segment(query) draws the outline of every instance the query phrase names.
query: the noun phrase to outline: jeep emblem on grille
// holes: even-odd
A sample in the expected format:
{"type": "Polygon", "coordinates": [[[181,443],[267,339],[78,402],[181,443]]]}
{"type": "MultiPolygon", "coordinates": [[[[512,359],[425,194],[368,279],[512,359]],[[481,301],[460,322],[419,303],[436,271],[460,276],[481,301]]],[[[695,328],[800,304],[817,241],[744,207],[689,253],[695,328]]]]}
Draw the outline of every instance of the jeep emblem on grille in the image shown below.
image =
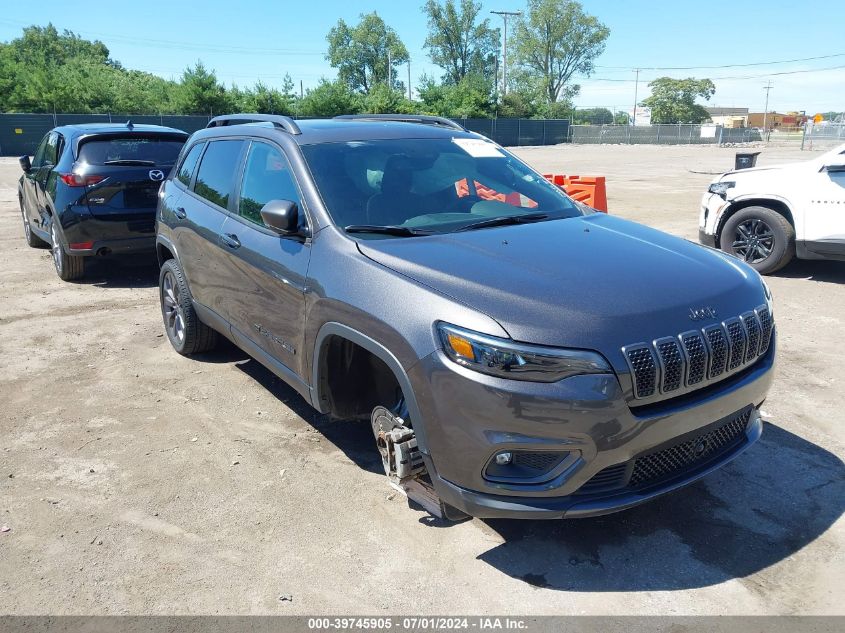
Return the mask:
{"type": "Polygon", "coordinates": [[[149,170],[149,178],[153,181],[162,181],[164,178],[164,172],[161,170],[149,170]]]}
{"type": "Polygon", "coordinates": [[[697,308],[689,308],[689,318],[694,321],[702,320],[708,318],[716,318],[717,312],[715,308],[708,306],[697,308]]]}

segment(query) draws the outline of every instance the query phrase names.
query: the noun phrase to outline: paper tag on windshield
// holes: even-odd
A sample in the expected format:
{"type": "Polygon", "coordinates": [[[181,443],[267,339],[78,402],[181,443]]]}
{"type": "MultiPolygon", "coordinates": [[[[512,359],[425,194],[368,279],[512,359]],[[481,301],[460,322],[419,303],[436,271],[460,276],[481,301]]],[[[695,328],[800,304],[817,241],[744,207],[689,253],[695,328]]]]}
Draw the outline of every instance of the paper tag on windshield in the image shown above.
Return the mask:
{"type": "Polygon", "coordinates": [[[476,158],[493,157],[504,157],[504,154],[499,150],[495,144],[481,139],[463,138],[453,138],[452,141],[471,156],[476,158]]]}

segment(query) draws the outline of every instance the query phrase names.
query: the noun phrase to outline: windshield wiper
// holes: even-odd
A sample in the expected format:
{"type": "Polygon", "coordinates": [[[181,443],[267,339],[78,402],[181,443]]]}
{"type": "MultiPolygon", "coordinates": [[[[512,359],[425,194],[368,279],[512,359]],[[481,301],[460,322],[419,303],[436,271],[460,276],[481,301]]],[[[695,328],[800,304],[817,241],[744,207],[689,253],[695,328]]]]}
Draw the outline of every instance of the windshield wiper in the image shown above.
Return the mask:
{"type": "Polygon", "coordinates": [[[104,165],[116,165],[139,166],[154,166],[156,165],[155,161],[148,160],[134,159],[116,159],[114,160],[108,160],[104,162],[104,165]]]}
{"type": "Polygon", "coordinates": [[[349,225],[343,229],[348,233],[373,233],[384,234],[403,237],[409,237],[431,235],[432,231],[405,226],[393,225],[380,226],[378,225],[349,225]]]}
{"type": "Polygon", "coordinates": [[[531,214],[502,216],[479,221],[456,229],[456,232],[475,230],[489,227],[513,225],[541,221],[549,218],[549,215],[544,213],[535,213],[531,214]]]}

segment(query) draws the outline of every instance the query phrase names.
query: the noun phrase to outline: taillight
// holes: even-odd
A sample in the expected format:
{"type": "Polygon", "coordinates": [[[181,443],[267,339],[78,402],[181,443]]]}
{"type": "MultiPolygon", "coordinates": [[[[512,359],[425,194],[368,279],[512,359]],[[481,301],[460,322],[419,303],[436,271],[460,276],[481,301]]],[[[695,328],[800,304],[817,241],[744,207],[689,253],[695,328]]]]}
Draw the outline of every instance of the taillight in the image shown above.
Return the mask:
{"type": "Polygon", "coordinates": [[[67,186],[74,187],[79,187],[93,185],[97,184],[105,180],[106,176],[96,175],[83,175],[72,173],[60,174],[61,179],[67,186]]]}

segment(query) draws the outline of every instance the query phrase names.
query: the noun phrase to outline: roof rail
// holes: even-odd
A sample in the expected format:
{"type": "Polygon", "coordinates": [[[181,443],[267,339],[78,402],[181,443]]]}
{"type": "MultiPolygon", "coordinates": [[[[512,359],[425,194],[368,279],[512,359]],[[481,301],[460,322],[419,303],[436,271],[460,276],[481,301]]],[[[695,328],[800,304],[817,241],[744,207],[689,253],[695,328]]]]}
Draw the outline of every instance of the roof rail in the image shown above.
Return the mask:
{"type": "Polygon", "coordinates": [[[467,132],[465,128],[456,122],[444,117],[424,115],[402,114],[352,114],[350,115],[342,115],[334,117],[336,119],[347,120],[370,121],[377,121],[400,122],[415,123],[446,127],[452,129],[467,132]]]}
{"type": "Polygon", "coordinates": [[[212,118],[208,123],[207,128],[218,127],[243,124],[257,122],[267,122],[272,123],[274,127],[282,129],[293,135],[297,135],[301,134],[301,130],[297,124],[292,118],[281,115],[277,115],[245,113],[222,115],[212,118]]]}

